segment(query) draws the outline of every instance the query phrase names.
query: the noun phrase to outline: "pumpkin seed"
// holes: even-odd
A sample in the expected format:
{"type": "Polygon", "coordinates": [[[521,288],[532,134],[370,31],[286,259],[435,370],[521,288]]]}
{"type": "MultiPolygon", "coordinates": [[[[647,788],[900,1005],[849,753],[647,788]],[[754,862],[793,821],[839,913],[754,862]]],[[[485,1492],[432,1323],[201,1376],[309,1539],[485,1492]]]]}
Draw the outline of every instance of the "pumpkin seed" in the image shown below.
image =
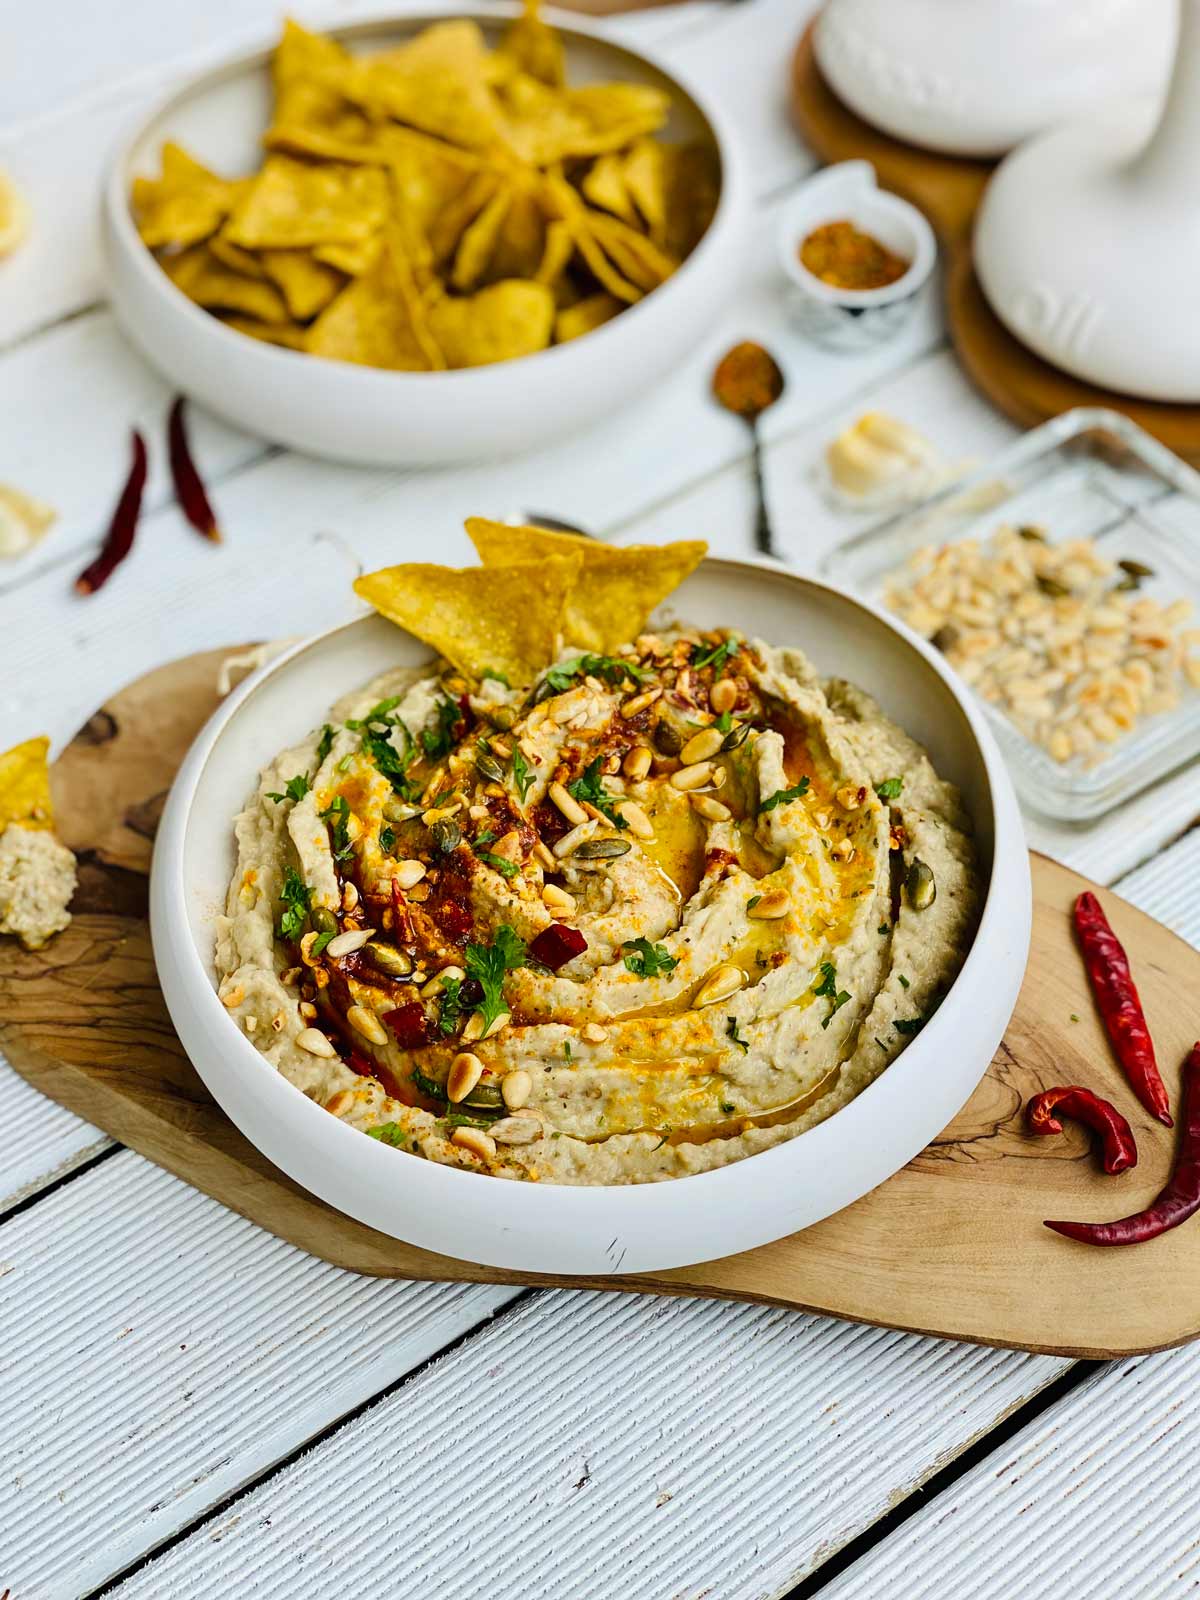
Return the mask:
{"type": "Polygon", "coordinates": [[[453,851],[462,841],[461,827],[453,817],[440,817],[432,824],[431,833],[434,844],[439,851],[447,854],[453,851]]]}
{"type": "Polygon", "coordinates": [[[1061,598],[1068,597],[1072,592],[1069,586],[1057,579],[1045,574],[1038,574],[1036,578],[1036,583],[1041,592],[1052,598],[1061,598]]]}
{"type": "Polygon", "coordinates": [[[474,758],[474,764],[477,772],[486,780],[494,782],[503,782],[504,774],[504,769],[493,754],[481,746],[477,746],[474,758]]]}
{"type": "Polygon", "coordinates": [[[629,841],[613,837],[605,836],[585,840],[577,846],[573,853],[577,859],[588,860],[600,860],[620,857],[629,852],[632,847],[629,841]]]}
{"type": "Polygon", "coordinates": [[[1046,538],[1041,529],[1034,525],[1021,525],[1017,530],[1019,537],[1028,542],[1046,543],[1046,538]]]}
{"type": "Polygon", "coordinates": [[[364,954],[372,966],[387,976],[397,978],[405,978],[411,976],[413,969],[413,962],[405,952],[393,946],[370,939],[363,948],[364,954]]]}
{"type": "Polygon", "coordinates": [[[469,1090],[459,1103],[482,1111],[496,1111],[504,1106],[500,1084],[479,1081],[469,1090]]]}
{"type": "Polygon", "coordinates": [[[336,917],[332,911],[322,906],[316,906],[310,910],[310,921],[314,929],[319,933],[325,933],[336,934],[338,927],[336,917]]]}
{"type": "Polygon", "coordinates": [[[728,752],[740,747],[748,738],[752,730],[751,723],[743,722],[734,725],[724,739],[721,746],[721,751],[728,752]]]}
{"type": "Polygon", "coordinates": [[[914,910],[923,911],[933,904],[936,898],[936,884],[932,870],[919,857],[913,857],[906,875],[905,888],[908,901],[914,910]]]}
{"type": "Polygon", "coordinates": [[[947,623],[937,629],[930,639],[931,644],[940,651],[947,652],[956,646],[960,638],[960,630],[952,624],[947,623]]]}
{"type": "Polygon", "coordinates": [[[1135,559],[1127,558],[1116,562],[1119,568],[1133,578],[1149,578],[1155,576],[1155,569],[1135,559]]]}
{"type": "Polygon", "coordinates": [[[677,730],[668,722],[660,721],[655,728],[654,737],[654,743],[659,752],[667,756],[677,756],[683,747],[683,739],[677,730]]]}

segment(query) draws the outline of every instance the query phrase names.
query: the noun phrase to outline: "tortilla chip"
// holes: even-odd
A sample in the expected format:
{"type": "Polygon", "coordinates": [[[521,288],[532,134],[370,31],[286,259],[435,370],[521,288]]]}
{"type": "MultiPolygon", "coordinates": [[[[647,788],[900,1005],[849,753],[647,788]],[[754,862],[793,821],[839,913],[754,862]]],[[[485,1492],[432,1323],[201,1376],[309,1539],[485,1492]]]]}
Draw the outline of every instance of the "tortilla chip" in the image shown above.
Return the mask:
{"type": "Polygon", "coordinates": [[[32,829],[50,829],[53,824],[53,811],[50,790],[48,760],[49,738],[35,737],[18,744],[0,756],[0,834],[13,823],[32,829]]]}
{"type": "Polygon", "coordinates": [[[479,157],[451,146],[431,136],[406,128],[395,127],[386,130],[383,141],[391,168],[396,209],[428,234],[437,220],[457,201],[481,170],[479,157]]]}
{"type": "Polygon", "coordinates": [[[525,560],[545,562],[575,554],[582,564],[578,582],[569,593],[562,620],[563,644],[606,653],[638,636],[656,607],[697,567],[708,551],[704,541],[682,541],[664,545],[614,547],[579,536],[526,526],[518,528],[480,518],[470,518],[464,526],[488,572],[495,573],[511,562],[525,560]]]}
{"type": "Polygon", "coordinates": [[[308,329],[295,322],[269,323],[235,315],[227,315],[220,318],[224,325],[249,337],[280,347],[302,352],[306,350],[308,329]]]}
{"type": "Polygon", "coordinates": [[[555,342],[564,343],[593,330],[614,317],[624,308],[624,303],[605,291],[601,291],[560,310],[555,319],[555,342]]]}
{"type": "Polygon", "coordinates": [[[309,329],[305,347],[310,353],[336,360],[400,371],[426,371],[444,368],[446,363],[429,327],[410,264],[399,240],[390,236],[373,268],[351,281],[309,329]]]}
{"type": "Polygon", "coordinates": [[[566,82],[564,48],[557,34],[539,16],[538,0],[525,0],[524,14],[506,30],[498,48],[498,54],[511,60],[519,70],[552,87],[561,88],[566,82]]]}
{"type": "Polygon", "coordinates": [[[485,282],[511,278],[530,279],[535,277],[543,259],[546,245],[547,223],[546,209],[542,201],[540,178],[519,174],[509,184],[511,201],[497,235],[486,271],[485,282]]]}
{"type": "Polygon", "coordinates": [[[663,146],[663,162],[665,178],[664,206],[665,212],[661,232],[653,235],[666,253],[678,260],[683,260],[696,246],[708,228],[715,213],[720,191],[720,170],[717,154],[711,146],[694,142],[687,146],[663,146]]]}
{"type": "Polygon", "coordinates": [[[463,233],[499,191],[501,180],[495,172],[481,169],[474,174],[455,198],[430,221],[428,236],[434,261],[441,266],[455,254],[463,233]]]}
{"type": "Polygon", "coordinates": [[[164,259],[160,262],[168,278],[193,302],[207,309],[233,311],[266,323],[288,321],[287,308],[281,294],[273,285],[260,279],[250,278],[223,265],[203,243],[164,259]]]}
{"type": "Polygon", "coordinates": [[[495,139],[499,118],[488,83],[486,48],[479,25],[467,19],[454,19],[428,26],[407,44],[373,57],[366,65],[364,81],[371,106],[401,122],[469,149],[485,146],[495,139]]]}
{"type": "Polygon", "coordinates": [[[161,151],[161,175],[160,179],[135,178],[132,188],[133,209],[142,240],[151,250],[170,245],[184,246],[202,241],[215,233],[254,180],[225,180],[208,170],[174,142],[166,142],[161,151]]]}
{"type": "Polygon", "coordinates": [[[248,277],[265,280],[267,275],[261,260],[256,254],[230,242],[220,233],[207,242],[213,256],[225,266],[248,277]]]}
{"type": "Polygon", "coordinates": [[[331,243],[362,243],[376,233],[386,220],[389,190],[384,173],[374,168],[340,164],[310,165],[279,155],[269,156],[245,198],[241,201],[225,231],[230,242],[249,248],[299,248],[331,243]]]}
{"type": "Polygon", "coordinates": [[[609,212],[631,224],[636,224],[638,217],[625,182],[623,157],[615,153],[608,153],[597,158],[580,185],[583,194],[593,206],[609,212]]]}
{"type": "Polygon", "coordinates": [[[383,246],[383,233],[378,233],[367,240],[356,244],[333,244],[314,247],[312,252],[314,259],[333,267],[351,277],[358,276],[367,271],[376,263],[383,246]]]}
{"type": "Polygon", "coordinates": [[[375,155],[375,130],[372,121],[347,93],[362,81],[363,65],[333,39],[314,34],[288,18],[271,66],[276,93],[273,121],[263,140],[269,149],[346,161],[371,160],[375,155]]]}
{"type": "Polygon", "coordinates": [[[419,562],[395,566],[358,578],[353,589],[386,618],[415,635],[471,678],[477,678],[485,667],[501,673],[514,685],[529,685],[558,652],[563,615],[568,596],[580,572],[583,557],[575,550],[525,562],[459,570],[419,562]]]}
{"type": "Polygon", "coordinates": [[[298,321],[308,321],[330,303],[344,283],[344,277],[331,266],[316,260],[310,252],[299,250],[265,250],[262,255],[262,263],[267,275],[282,292],[289,314],[298,321]]]}
{"type": "Polygon", "coordinates": [[[549,179],[550,190],[561,217],[587,266],[602,287],[617,298],[629,304],[636,303],[643,295],[643,289],[622,276],[601,246],[593,230],[592,220],[601,214],[589,212],[569,185],[560,179],[549,179]]]}
{"type": "Polygon", "coordinates": [[[574,236],[565,222],[560,219],[556,219],[547,224],[543,254],[534,277],[536,281],[544,283],[553,288],[564,273],[575,251],[574,236]]]}
{"type": "Polygon", "coordinates": [[[443,296],[430,301],[428,312],[430,330],[450,369],[480,366],[526,356],[547,347],[551,339],[555,310],[553,295],[546,286],[529,280],[503,280],[462,299],[443,296]]]}
{"type": "Polygon", "coordinates": [[[450,275],[450,284],[457,290],[467,292],[476,287],[484,275],[495,248],[500,231],[512,203],[512,193],[505,187],[501,187],[461,236],[450,275]]]}
{"type": "Polygon", "coordinates": [[[624,277],[646,293],[662,284],[680,265],[660,251],[646,236],[614,217],[592,212],[585,217],[592,236],[624,277]]]}

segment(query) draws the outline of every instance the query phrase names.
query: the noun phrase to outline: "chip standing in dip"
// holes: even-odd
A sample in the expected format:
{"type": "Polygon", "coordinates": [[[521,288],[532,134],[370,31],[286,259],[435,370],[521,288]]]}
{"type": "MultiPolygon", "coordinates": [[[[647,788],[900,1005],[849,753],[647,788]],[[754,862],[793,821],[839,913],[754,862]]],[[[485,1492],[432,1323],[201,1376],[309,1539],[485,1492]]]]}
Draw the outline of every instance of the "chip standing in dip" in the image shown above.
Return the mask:
{"type": "Polygon", "coordinates": [[[963,805],[920,748],[853,684],[822,680],[802,652],[720,630],[643,627],[647,616],[704,554],[702,544],[615,550],[563,535],[474,521],[468,526],[486,569],[393,568],[359,581],[360,592],[435,647],[440,660],[387,673],[337,702],[310,737],[275,758],[237,824],[239,857],[216,947],[221,1000],[282,1075],[338,1118],[407,1154],[512,1179],[571,1184],[645,1183],[707,1170],[770,1148],[837,1112],[887,1067],[941,1001],[969,948],[977,914],[979,875],[963,805]],[[498,591],[532,569],[547,576],[521,628],[488,611],[477,580],[498,591]],[[480,653],[491,626],[500,664],[480,653]]]}

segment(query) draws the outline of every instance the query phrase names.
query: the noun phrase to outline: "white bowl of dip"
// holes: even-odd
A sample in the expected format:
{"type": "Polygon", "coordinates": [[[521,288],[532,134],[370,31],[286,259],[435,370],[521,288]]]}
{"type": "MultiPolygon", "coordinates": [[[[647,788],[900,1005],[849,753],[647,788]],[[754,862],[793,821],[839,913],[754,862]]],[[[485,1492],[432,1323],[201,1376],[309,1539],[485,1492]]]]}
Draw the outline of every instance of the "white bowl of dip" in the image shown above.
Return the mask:
{"type": "Polygon", "coordinates": [[[213,960],[216,928],[235,863],[233,824],[265,763],[321,722],[330,703],[387,668],[428,660],[427,647],[377,616],[365,617],[301,643],[244,682],[211,718],[185,759],[167,801],[156,840],[150,890],[151,928],[160,982],[177,1033],[208,1089],[244,1135],[292,1179],[343,1212],[391,1236],[445,1255],[521,1272],[591,1275],[659,1271],[746,1250],[801,1230],[849,1204],[896,1172],[938,1134],[964,1104],[988,1068],[1015,1005],[1027,958],[1031,923],[1030,873],[1022,825],[1011,781],[984,718],[929,645],[873,605],[817,580],[788,573],[769,563],[709,559],[671,597],[673,614],[703,628],[726,626],[777,645],[800,645],[823,675],[847,677],[880,700],[883,710],[927,748],[939,773],[957,785],[975,824],[983,913],[962,969],[936,1013],[886,1070],[843,1109],[786,1143],[706,1173],[639,1185],[580,1187],[510,1182],[444,1166],[390,1148],[337,1120],[280,1075],[238,1028],[217,997],[213,960]]]}
{"type": "MultiPolygon", "coordinates": [[[[256,171],[263,157],[259,141],[270,120],[270,60],[275,40],[223,61],[176,90],[136,127],[115,155],[105,183],[101,217],[109,290],[121,328],[166,381],[245,430],[303,452],[349,462],[394,466],[470,460],[532,449],[631,405],[690,352],[737,287],[748,225],[750,187],[724,114],[675,70],[606,36],[600,26],[548,14],[566,47],[569,82],[617,81],[655,85],[669,93],[672,111],[662,136],[673,141],[704,140],[718,155],[721,185],[715,215],[698,245],[670,278],[635,305],[585,336],[517,360],[463,370],[413,373],[381,370],[274,347],[234,331],[186,298],[167,277],[138,235],[129,205],[133,177],[156,174],[163,141],[176,140],[209,167],[229,177],[256,171]]],[[[385,48],[448,16],[473,20],[493,45],[520,8],[514,4],[479,13],[432,5],[420,12],[325,30],[351,50],[385,48]]]]}

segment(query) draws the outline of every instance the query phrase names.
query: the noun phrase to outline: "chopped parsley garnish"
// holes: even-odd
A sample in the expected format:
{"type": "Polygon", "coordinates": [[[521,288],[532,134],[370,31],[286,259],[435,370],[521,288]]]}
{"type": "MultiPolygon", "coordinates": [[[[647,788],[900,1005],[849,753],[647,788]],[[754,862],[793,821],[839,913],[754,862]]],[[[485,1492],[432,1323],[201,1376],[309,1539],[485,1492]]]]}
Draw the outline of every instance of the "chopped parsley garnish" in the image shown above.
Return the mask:
{"type": "Polygon", "coordinates": [[[836,981],[836,968],[833,962],[823,962],[820,966],[820,980],[812,989],[815,996],[830,999],[830,1008],[827,1014],[822,1020],[822,1029],[828,1028],[836,1012],[852,998],[847,991],[838,991],[836,981]]]}
{"type": "Polygon", "coordinates": [[[624,963],[627,969],[639,977],[653,978],[662,973],[669,973],[678,963],[677,958],[673,957],[665,945],[653,944],[643,937],[624,942],[624,963]]]}
{"type": "Polygon", "coordinates": [[[299,939],[310,909],[314,891],[306,885],[295,869],[289,867],[286,872],[280,895],[281,902],[285,908],[278,927],[279,938],[291,940],[299,939]]]}
{"type": "Polygon", "coordinates": [[[730,733],[732,726],[732,713],[727,710],[720,713],[713,724],[717,730],[724,734],[730,733]]]}
{"type": "Polygon", "coordinates": [[[777,790],[760,802],[758,809],[760,815],[769,812],[778,806],[804,797],[808,792],[810,785],[810,779],[804,775],[794,787],[777,790]]]}
{"type": "Polygon", "coordinates": [[[297,774],[286,782],[284,792],[268,792],[268,798],[276,802],[281,802],[286,799],[296,802],[304,798],[310,789],[310,783],[306,774],[297,774]]]}
{"type": "Polygon", "coordinates": [[[481,681],[486,680],[492,680],[501,683],[504,687],[511,688],[510,681],[504,674],[497,670],[489,667],[483,669],[480,675],[481,681]]]}
{"type": "Polygon", "coordinates": [[[331,845],[334,862],[346,861],[353,853],[353,848],[349,837],[348,824],[350,808],[344,796],[336,795],[327,809],[319,813],[320,817],[330,823],[331,845]]]}
{"type": "Polygon", "coordinates": [[[363,727],[361,738],[361,747],[382,775],[388,779],[394,791],[405,799],[412,798],[412,789],[406,774],[414,756],[411,736],[403,721],[393,718],[385,730],[363,727]],[[392,738],[392,728],[401,731],[403,739],[403,752],[397,750],[392,738]]]}
{"type": "Polygon", "coordinates": [[[477,843],[475,850],[477,858],[490,866],[504,877],[506,881],[513,879],[520,871],[519,865],[488,850],[479,848],[477,843]]]}
{"type": "Polygon", "coordinates": [[[902,790],[904,781],[903,777],[890,777],[875,786],[875,792],[880,799],[888,801],[898,798],[902,790]]]}
{"type": "Polygon", "coordinates": [[[514,748],[511,760],[514,784],[520,799],[523,803],[529,790],[534,781],[534,774],[528,762],[519,748],[514,748]]]}
{"type": "Polygon", "coordinates": [[[582,774],[567,785],[568,792],[578,801],[592,804],[620,829],[628,828],[627,822],[615,809],[615,798],[604,789],[601,777],[602,757],[598,756],[587,766],[582,774]]]}
{"type": "Polygon", "coordinates": [[[503,996],[503,981],[507,972],[522,965],[526,957],[526,946],[509,924],[500,924],[492,944],[470,943],[466,946],[464,960],[467,975],[479,983],[483,991],[483,1000],[476,1009],[480,1012],[485,1030],[507,1009],[503,996]]]}
{"type": "Polygon", "coordinates": [[[393,850],[396,840],[394,829],[390,825],[386,825],[380,829],[379,838],[379,846],[384,852],[389,853],[393,850]]]}
{"type": "Polygon", "coordinates": [[[732,1102],[722,1101],[720,1104],[720,1109],[724,1115],[733,1115],[736,1109],[732,1102]]]}
{"type": "Polygon", "coordinates": [[[898,1033],[906,1037],[911,1037],[917,1034],[924,1025],[926,1019],[921,1017],[910,1019],[894,1019],[893,1026],[898,1033]]]}
{"type": "Polygon", "coordinates": [[[424,1073],[418,1066],[413,1065],[410,1074],[410,1080],[414,1088],[423,1095],[429,1098],[443,1100],[447,1098],[444,1086],[424,1073]]]}
{"type": "Polygon", "coordinates": [[[746,904],[747,911],[752,910],[762,899],[762,894],[755,894],[749,898],[746,904]]]}
{"type": "Polygon", "coordinates": [[[572,1047],[569,1040],[564,1042],[563,1048],[565,1061],[569,1064],[573,1061],[572,1047]]]}
{"type": "Polygon", "coordinates": [[[727,1019],[726,1036],[746,1054],[749,1049],[749,1041],[740,1035],[737,1016],[729,1015],[727,1019]]]}
{"type": "Polygon", "coordinates": [[[462,980],[454,977],[445,979],[441,989],[437,1028],[444,1037],[455,1032],[461,1020],[464,1007],[461,996],[462,980]]]}
{"type": "Polygon", "coordinates": [[[881,936],[887,936],[891,931],[891,925],[885,922],[880,924],[877,929],[878,934],[881,936]]]}
{"type": "Polygon", "coordinates": [[[1069,1020],[1073,1023],[1078,1023],[1080,1019],[1078,1014],[1072,1013],[1071,1012],[1069,1020]]]}
{"type": "Polygon", "coordinates": [[[394,1147],[400,1147],[406,1136],[405,1131],[399,1123],[389,1122],[366,1129],[368,1136],[394,1147]]]}
{"type": "Polygon", "coordinates": [[[908,989],[910,986],[910,982],[905,975],[901,974],[898,977],[898,981],[904,989],[908,989]]]}
{"type": "Polygon", "coordinates": [[[311,954],[315,956],[321,954],[336,935],[333,931],[319,933],[312,945],[311,954]]]}
{"type": "Polygon", "coordinates": [[[708,651],[703,651],[698,645],[694,651],[691,665],[699,670],[710,665],[714,668],[714,676],[719,676],[730,658],[737,653],[741,646],[741,639],[730,637],[708,651]]]}
{"type": "Polygon", "coordinates": [[[636,683],[649,674],[649,669],[630,659],[593,654],[586,654],[551,667],[538,686],[535,697],[537,701],[568,691],[577,677],[586,676],[598,677],[614,685],[618,685],[627,679],[636,683]]]}
{"type": "Polygon", "coordinates": [[[391,719],[389,714],[400,704],[400,696],[391,696],[379,702],[360,719],[347,721],[345,726],[352,731],[359,731],[375,723],[389,724],[391,719]]]}
{"type": "Polygon", "coordinates": [[[320,766],[330,753],[335,735],[333,727],[324,723],[315,753],[316,766],[320,766]]]}
{"type": "Polygon", "coordinates": [[[481,1109],[476,1108],[473,1113],[460,1110],[448,1111],[443,1120],[449,1128],[470,1127],[481,1129],[486,1129],[492,1121],[496,1121],[496,1115],[490,1116],[485,1115],[481,1109]]]}
{"type": "Polygon", "coordinates": [[[458,739],[458,728],[466,722],[458,703],[448,699],[442,699],[435,704],[433,725],[422,729],[419,736],[423,750],[430,759],[437,760],[449,753],[458,739]]]}
{"type": "Polygon", "coordinates": [[[668,1142],[671,1131],[669,1125],[663,1132],[658,1144],[653,1147],[653,1151],[656,1151],[668,1142]]]}

